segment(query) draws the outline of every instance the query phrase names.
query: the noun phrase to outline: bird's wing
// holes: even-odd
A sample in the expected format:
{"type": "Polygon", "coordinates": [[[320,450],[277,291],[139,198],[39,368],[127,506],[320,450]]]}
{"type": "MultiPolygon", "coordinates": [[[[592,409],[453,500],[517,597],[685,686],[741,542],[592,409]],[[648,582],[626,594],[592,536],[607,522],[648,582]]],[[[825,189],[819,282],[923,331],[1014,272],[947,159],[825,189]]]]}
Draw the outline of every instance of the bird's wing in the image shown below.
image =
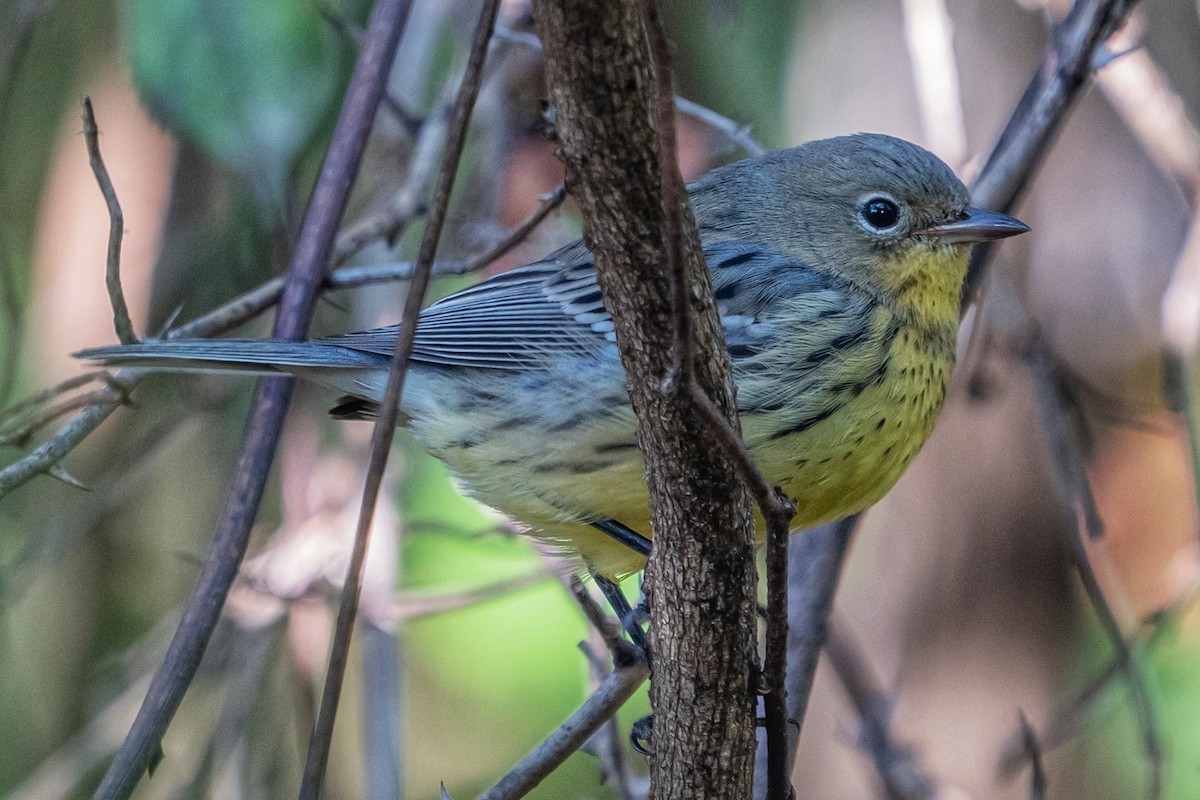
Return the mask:
{"type": "MultiPolygon", "coordinates": [[[[577,243],[542,261],[506,272],[434,303],[420,314],[413,347],[413,360],[434,365],[520,370],[540,369],[560,357],[601,355],[615,345],[614,323],[602,303],[591,254],[577,243]]],[[[764,348],[773,328],[762,322],[780,299],[802,293],[829,297],[828,302],[837,306],[837,291],[824,276],[766,246],[748,243],[715,242],[705,248],[730,351],[735,360],[764,348]]],[[[398,325],[332,337],[321,341],[357,350],[390,356],[396,344],[398,325]]]]}

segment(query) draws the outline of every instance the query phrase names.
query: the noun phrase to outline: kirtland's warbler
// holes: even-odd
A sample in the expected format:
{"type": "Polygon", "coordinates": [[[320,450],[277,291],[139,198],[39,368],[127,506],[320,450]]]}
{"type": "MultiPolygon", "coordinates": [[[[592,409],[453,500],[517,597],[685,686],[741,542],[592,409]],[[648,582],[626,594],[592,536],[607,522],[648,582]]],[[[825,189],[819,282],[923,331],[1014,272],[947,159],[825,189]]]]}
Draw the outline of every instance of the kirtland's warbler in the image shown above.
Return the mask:
{"type": "MultiPolygon", "coordinates": [[[[912,143],[882,135],[861,134],[818,141],[730,164],[688,186],[732,361],[744,438],[766,477],[797,500],[796,526],[807,527],[856,512],[880,499],[894,484],[929,435],[944,398],[954,358],[961,294],[972,244],[1026,232],[1028,227],[1007,215],[970,208],[968,190],[940,159],[912,143]]],[[[466,482],[480,499],[530,526],[530,532],[579,555],[601,576],[619,577],[641,569],[645,559],[588,524],[614,520],[649,538],[648,492],[611,318],[601,302],[592,255],[579,240],[532,264],[499,275],[430,305],[420,316],[403,403],[407,425],[419,441],[466,482]]],[[[86,350],[77,355],[98,362],[160,368],[292,373],[347,392],[335,415],[368,417],[382,397],[398,326],[303,342],[259,340],[172,340],[86,350]]]]}

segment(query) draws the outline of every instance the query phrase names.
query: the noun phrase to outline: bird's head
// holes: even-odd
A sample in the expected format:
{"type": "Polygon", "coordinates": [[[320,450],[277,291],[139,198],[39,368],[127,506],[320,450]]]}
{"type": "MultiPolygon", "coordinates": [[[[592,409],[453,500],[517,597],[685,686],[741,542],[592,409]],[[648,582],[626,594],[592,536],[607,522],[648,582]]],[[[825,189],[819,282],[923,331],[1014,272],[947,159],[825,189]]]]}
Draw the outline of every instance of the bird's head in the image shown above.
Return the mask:
{"type": "Polygon", "coordinates": [[[860,134],[812,142],[784,153],[780,170],[783,191],[796,194],[795,209],[804,235],[795,244],[807,251],[804,258],[819,269],[832,268],[855,282],[903,301],[925,303],[951,294],[956,303],[965,275],[970,249],[974,244],[1024,233],[1029,228],[1011,216],[971,207],[969,191],[944,162],[923,148],[903,140],[879,134],[860,134]]]}
{"type": "Polygon", "coordinates": [[[859,134],[815,141],[742,163],[741,176],[725,176],[724,185],[746,195],[760,197],[730,221],[741,238],[765,238],[816,270],[832,272],[880,296],[903,303],[956,305],[961,290],[972,245],[1023,233],[1029,228],[1011,216],[972,207],[968,190],[946,164],[924,148],[894,137],[876,134],[859,134]]]}

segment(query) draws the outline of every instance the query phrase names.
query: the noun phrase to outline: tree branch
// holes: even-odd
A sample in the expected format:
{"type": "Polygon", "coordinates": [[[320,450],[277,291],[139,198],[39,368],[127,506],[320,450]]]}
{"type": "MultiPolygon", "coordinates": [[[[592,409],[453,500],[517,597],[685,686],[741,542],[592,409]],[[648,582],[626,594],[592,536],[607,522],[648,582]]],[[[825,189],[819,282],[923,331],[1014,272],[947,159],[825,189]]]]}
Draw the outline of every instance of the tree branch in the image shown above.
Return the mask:
{"type": "Polygon", "coordinates": [[[655,798],[745,797],[750,793],[755,689],[753,522],[748,494],[719,442],[694,432],[707,429],[703,415],[685,392],[662,390],[675,365],[680,314],[692,332],[679,358],[728,422],[736,426],[730,370],[696,229],[675,164],[667,160],[660,137],[673,122],[662,118],[642,3],[538,0],[533,4],[569,187],[583,211],[585,240],[594,255],[604,302],[613,317],[647,468],[655,543],[647,571],[654,678],[650,689],[656,724],[651,780],[655,798]],[[686,289],[682,305],[676,302],[676,285],[686,289]]]}
{"type": "Polygon", "coordinates": [[[615,669],[577,711],[535,750],[494,786],[480,796],[478,800],[515,800],[526,795],[601,728],[633,694],[649,676],[649,669],[644,662],[635,662],[615,669]]]}

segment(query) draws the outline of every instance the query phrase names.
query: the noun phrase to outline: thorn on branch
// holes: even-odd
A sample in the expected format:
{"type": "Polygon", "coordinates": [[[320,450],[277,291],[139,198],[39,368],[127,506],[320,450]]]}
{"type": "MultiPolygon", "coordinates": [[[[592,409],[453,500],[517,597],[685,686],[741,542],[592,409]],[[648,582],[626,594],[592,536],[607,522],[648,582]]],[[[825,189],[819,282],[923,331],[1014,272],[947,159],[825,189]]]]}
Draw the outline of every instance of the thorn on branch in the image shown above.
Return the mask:
{"type": "Polygon", "coordinates": [[[90,492],[91,488],[78,479],[71,475],[61,463],[56,463],[47,468],[46,474],[72,487],[85,491],[90,492]]]}

